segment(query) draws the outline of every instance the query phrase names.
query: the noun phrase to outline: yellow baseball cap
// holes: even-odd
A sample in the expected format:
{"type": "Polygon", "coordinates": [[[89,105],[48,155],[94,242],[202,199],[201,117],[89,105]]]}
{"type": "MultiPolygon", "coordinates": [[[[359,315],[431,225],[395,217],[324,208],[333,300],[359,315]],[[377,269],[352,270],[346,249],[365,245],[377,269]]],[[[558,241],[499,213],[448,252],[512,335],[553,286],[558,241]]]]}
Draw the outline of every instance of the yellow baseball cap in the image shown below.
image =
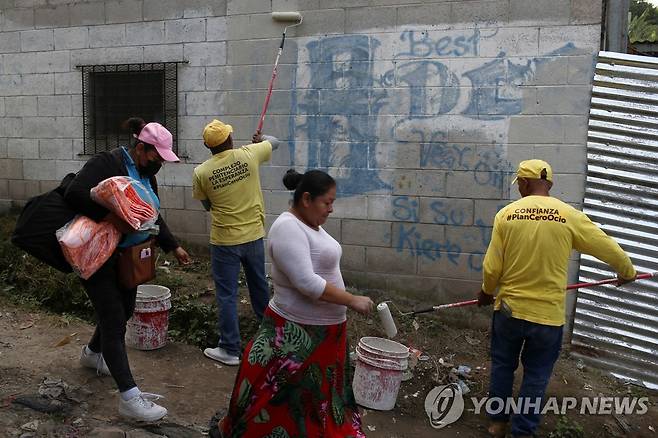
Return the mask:
{"type": "Polygon", "coordinates": [[[209,147],[215,147],[220,145],[226,141],[229,136],[233,131],[232,126],[224,123],[216,119],[206,125],[204,129],[203,134],[204,143],[209,147]]]}
{"type": "Polygon", "coordinates": [[[516,176],[512,182],[512,184],[516,183],[519,178],[542,179],[542,171],[546,170],[546,175],[545,179],[552,182],[552,169],[550,165],[546,162],[542,160],[538,159],[533,159],[520,162],[516,175],[516,176]]]}

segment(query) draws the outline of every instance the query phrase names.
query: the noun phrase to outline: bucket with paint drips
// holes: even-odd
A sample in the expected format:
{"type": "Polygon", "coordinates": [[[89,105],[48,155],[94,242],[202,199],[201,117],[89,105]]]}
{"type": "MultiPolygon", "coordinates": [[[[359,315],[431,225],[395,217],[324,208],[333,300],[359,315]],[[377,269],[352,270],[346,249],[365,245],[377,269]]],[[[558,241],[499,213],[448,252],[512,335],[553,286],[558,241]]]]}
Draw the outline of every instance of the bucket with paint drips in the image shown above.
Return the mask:
{"type": "Polygon", "coordinates": [[[403,373],[408,367],[409,348],[397,342],[387,339],[375,337],[362,337],[356,349],[356,365],[352,387],[356,401],[359,405],[376,410],[391,410],[395,405],[403,373]]]}
{"type": "Polygon", "coordinates": [[[135,308],[133,315],[127,323],[126,338],[126,344],[133,348],[141,350],[153,350],[163,347],[166,343],[167,339],[169,310],[171,307],[171,295],[170,291],[167,287],[156,285],[140,285],[137,289],[137,294],[135,308]]]}

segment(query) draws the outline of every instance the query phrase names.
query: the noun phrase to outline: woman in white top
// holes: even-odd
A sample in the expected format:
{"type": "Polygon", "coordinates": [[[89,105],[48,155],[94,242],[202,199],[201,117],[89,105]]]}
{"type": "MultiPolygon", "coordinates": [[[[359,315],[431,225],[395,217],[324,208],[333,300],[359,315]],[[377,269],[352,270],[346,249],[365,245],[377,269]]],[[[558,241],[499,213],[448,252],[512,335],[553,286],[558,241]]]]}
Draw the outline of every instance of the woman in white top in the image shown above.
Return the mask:
{"type": "Polygon", "coordinates": [[[290,169],[283,178],[284,185],[294,192],[292,207],[277,218],[268,234],[268,251],[272,266],[274,293],[259,329],[244,351],[227,415],[218,425],[223,438],[281,436],[299,436],[332,438],[365,437],[351,387],[351,372],[347,358],[346,311],[348,307],[360,313],[369,313],[374,305],[370,298],[351,294],[345,288],[339,266],[342,251],[339,243],[322,228],[333,208],[336,192],[336,181],[323,171],[311,170],[302,175],[290,169]]]}

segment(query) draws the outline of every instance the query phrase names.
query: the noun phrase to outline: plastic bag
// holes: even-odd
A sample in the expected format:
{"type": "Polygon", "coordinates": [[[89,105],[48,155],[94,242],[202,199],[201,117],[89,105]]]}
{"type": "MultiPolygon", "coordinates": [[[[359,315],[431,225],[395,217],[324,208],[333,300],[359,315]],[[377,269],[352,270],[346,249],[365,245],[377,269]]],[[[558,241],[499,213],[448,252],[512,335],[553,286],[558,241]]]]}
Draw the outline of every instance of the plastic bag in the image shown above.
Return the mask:
{"type": "Polygon", "coordinates": [[[85,216],[79,215],[55,232],[65,258],[72,267],[74,272],[82,278],[87,279],[92,275],[108,260],[115,250],[121,238],[121,234],[114,226],[107,222],[96,222],[85,216]]]}
{"type": "Polygon", "coordinates": [[[115,176],[101,181],[96,187],[92,188],[90,193],[93,200],[111,211],[126,222],[136,230],[141,231],[157,230],[159,228],[155,223],[159,214],[155,202],[150,193],[142,183],[128,176],[115,176]]]}

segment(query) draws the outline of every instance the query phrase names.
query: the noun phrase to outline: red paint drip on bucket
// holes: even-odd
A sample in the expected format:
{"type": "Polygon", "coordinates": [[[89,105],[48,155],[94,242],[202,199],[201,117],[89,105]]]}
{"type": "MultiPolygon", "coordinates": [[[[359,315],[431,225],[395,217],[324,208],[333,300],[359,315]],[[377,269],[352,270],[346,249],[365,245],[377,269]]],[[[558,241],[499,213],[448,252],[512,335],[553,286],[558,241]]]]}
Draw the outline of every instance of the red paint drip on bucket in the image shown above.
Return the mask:
{"type": "Polygon", "coordinates": [[[132,317],[127,323],[126,340],[126,344],[133,348],[141,350],[151,350],[162,348],[167,343],[167,337],[171,293],[167,287],[156,285],[139,285],[137,291],[135,310],[132,317]]]}

